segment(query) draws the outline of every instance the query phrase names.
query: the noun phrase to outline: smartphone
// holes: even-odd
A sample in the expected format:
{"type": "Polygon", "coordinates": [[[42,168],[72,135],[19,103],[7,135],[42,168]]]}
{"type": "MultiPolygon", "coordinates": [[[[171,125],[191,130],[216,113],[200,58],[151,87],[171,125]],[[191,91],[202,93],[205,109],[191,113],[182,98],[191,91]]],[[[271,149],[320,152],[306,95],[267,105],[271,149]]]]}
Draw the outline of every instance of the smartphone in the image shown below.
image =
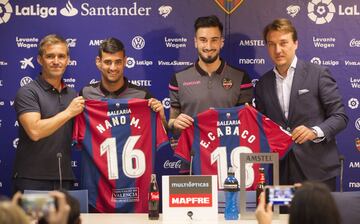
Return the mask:
{"type": "Polygon", "coordinates": [[[265,187],[266,203],[272,202],[271,203],[274,205],[288,205],[290,204],[295,192],[295,187],[292,185],[277,185],[273,186],[267,186],[265,187]]]}
{"type": "Polygon", "coordinates": [[[33,194],[24,194],[19,201],[19,204],[28,215],[36,219],[48,216],[48,215],[50,211],[51,210],[55,209],[55,199],[51,196],[47,194],[41,193],[35,193],[33,194]]]}

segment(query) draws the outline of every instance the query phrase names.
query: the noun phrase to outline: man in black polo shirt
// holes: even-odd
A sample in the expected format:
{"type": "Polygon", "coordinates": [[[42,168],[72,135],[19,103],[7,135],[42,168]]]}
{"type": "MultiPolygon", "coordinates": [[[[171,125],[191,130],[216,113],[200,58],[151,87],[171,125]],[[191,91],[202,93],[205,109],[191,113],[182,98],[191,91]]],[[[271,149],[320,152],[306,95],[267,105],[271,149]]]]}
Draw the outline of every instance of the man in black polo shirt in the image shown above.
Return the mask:
{"type": "Polygon", "coordinates": [[[72,118],[83,111],[84,103],[83,97],[76,97],[75,90],[66,86],[62,79],[64,73],[69,61],[69,50],[66,41],[61,37],[53,34],[45,37],[40,42],[37,60],[42,67],[42,71],[37,79],[19,89],[15,99],[15,108],[19,122],[19,142],[16,152],[14,172],[14,191],[35,190],[50,190],[59,189],[59,159],[61,156],[62,186],[65,189],[71,189],[74,176],[71,167],[71,148],[72,126],[72,118]]]}
{"type": "Polygon", "coordinates": [[[224,44],[224,38],[222,37],[223,25],[216,16],[198,17],[194,24],[195,30],[195,35],[194,39],[198,54],[198,59],[194,65],[174,75],[171,80],[169,85],[171,104],[169,124],[170,129],[174,129],[178,132],[190,126],[193,122],[192,117],[203,111],[211,107],[220,108],[228,108],[243,104],[247,102],[251,102],[253,94],[253,90],[250,78],[245,72],[229,66],[224,60],[219,57],[220,51],[224,44]]]}
{"type": "Polygon", "coordinates": [[[155,112],[159,112],[164,125],[165,127],[167,124],[163,106],[161,102],[152,97],[150,93],[144,88],[129,83],[127,78],[124,75],[124,71],[126,63],[125,49],[123,43],[119,40],[115,38],[108,38],[102,42],[99,48],[98,56],[96,58],[96,65],[101,74],[101,81],[97,83],[86,86],[80,91],[80,95],[87,99],[95,99],[110,98],[114,99],[123,98],[132,98],[149,99],[149,105],[155,112]]]}

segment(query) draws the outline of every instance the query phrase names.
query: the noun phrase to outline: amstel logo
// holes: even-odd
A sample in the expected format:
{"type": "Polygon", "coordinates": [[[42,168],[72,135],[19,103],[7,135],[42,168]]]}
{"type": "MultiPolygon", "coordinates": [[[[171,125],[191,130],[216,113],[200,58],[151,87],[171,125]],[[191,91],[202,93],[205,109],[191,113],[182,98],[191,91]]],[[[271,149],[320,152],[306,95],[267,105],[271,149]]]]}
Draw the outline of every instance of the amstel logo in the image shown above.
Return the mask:
{"type": "Polygon", "coordinates": [[[227,14],[231,14],[233,12],[241,5],[244,0],[215,0],[215,1],[221,9],[225,11],[227,14]]]}
{"type": "Polygon", "coordinates": [[[9,21],[11,14],[13,11],[12,7],[8,1],[9,0],[0,0],[0,24],[7,23],[9,21]]]}
{"type": "Polygon", "coordinates": [[[317,24],[322,24],[329,23],[332,19],[336,10],[334,5],[331,0],[313,0],[308,3],[308,17],[317,24]]]}

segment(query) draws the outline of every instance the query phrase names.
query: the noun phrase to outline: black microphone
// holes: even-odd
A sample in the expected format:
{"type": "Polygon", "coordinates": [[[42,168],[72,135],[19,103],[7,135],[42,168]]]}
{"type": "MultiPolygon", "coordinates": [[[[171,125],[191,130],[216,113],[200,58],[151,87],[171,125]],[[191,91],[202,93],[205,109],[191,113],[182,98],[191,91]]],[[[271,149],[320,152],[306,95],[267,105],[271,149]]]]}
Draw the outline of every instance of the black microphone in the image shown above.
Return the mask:
{"type": "Polygon", "coordinates": [[[62,153],[58,152],[60,153],[56,153],[58,154],[56,155],[58,159],[59,177],[60,190],[62,190],[62,174],[61,163],[62,153]]]}
{"type": "Polygon", "coordinates": [[[343,192],[343,179],[344,163],[344,155],[341,155],[339,156],[340,166],[341,164],[340,169],[340,192],[343,192]]]}
{"type": "Polygon", "coordinates": [[[192,173],[192,169],[193,159],[195,153],[193,149],[191,149],[190,156],[191,154],[190,165],[190,170],[189,174],[191,177],[192,173]]]}

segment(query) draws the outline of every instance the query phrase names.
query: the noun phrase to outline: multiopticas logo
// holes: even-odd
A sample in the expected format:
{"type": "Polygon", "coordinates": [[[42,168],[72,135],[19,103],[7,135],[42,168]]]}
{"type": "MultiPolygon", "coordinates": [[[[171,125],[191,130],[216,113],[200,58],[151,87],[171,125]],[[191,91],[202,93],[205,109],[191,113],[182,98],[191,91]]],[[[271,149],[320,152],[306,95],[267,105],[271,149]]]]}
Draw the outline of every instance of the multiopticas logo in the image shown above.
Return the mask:
{"type": "MultiPolygon", "coordinates": [[[[307,8],[308,10],[308,16],[311,20],[317,24],[323,24],[330,23],[336,13],[336,8],[335,6],[332,2],[332,0],[311,0],[308,4],[307,8]]],[[[357,5],[345,5],[339,4],[338,7],[338,15],[341,16],[356,16],[360,15],[357,5]]]]}

